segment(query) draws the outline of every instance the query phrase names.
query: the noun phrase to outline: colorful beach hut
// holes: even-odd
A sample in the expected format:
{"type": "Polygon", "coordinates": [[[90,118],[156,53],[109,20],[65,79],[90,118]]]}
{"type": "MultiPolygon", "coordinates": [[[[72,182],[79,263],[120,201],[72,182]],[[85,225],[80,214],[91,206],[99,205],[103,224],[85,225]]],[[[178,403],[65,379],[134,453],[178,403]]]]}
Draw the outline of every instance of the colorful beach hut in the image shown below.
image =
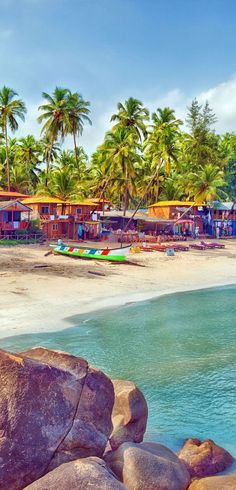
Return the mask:
{"type": "Polygon", "coordinates": [[[21,202],[17,200],[10,200],[8,201],[0,201],[0,234],[3,236],[10,235],[14,235],[15,231],[23,230],[27,230],[30,225],[30,217],[31,209],[27,206],[21,202]]]}

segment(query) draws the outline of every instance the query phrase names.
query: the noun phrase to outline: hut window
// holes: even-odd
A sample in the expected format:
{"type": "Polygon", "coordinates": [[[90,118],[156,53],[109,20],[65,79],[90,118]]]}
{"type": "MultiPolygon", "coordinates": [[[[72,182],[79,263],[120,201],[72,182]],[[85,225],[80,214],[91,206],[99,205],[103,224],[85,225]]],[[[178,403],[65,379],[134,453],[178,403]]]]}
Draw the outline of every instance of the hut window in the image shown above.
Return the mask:
{"type": "Polygon", "coordinates": [[[18,211],[14,211],[13,214],[13,221],[20,221],[21,217],[21,213],[18,211]]]}
{"type": "Polygon", "coordinates": [[[77,214],[82,214],[82,209],[81,208],[77,208],[76,211],[77,214]]]}
{"type": "Polygon", "coordinates": [[[58,224],[53,224],[53,231],[57,231],[58,229],[58,224]]]}
{"type": "Polygon", "coordinates": [[[41,211],[42,214],[48,214],[49,212],[49,207],[47,206],[42,206],[41,211]]]}

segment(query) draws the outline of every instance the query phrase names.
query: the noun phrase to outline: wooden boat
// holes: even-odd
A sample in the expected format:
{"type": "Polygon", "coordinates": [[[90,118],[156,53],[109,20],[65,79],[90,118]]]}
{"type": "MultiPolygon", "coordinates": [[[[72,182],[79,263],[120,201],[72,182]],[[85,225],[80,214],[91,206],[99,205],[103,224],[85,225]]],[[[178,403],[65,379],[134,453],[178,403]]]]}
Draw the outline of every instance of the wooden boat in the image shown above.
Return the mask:
{"type": "Polygon", "coordinates": [[[125,261],[127,256],[130,251],[131,245],[123,247],[115,248],[111,249],[107,248],[96,248],[72,246],[65,245],[61,245],[49,244],[53,249],[53,253],[54,253],[87,259],[103,260],[110,261],[121,262],[125,261]]]}

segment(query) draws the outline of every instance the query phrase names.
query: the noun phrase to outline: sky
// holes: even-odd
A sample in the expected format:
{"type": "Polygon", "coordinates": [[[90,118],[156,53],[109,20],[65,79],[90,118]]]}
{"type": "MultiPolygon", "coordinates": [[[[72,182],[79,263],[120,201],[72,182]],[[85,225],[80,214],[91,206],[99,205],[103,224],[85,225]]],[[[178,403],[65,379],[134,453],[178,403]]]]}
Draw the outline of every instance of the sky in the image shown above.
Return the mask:
{"type": "Polygon", "coordinates": [[[56,86],[67,87],[82,94],[83,98],[91,103],[92,126],[86,126],[80,141],[90,155],[102,141],[105,133],[110,127],[110,117],[116,110],[117,102],[126,100],[130,96],[140,99],[152,112],[159,107],[169,106],[175,109],[178,117],[185,118],[186,108],[196,96],[201,103],[208,99],[218,118],[216,126],[217,132],[236,131],[236,0],[231,0],[0,0],[0,88],[4,85],[13,88],[26,103],[28,111],[25,124],[21,122],[17,137],[32,134],[38,137],[41,129],[37,121],[38,107],[42,102],[42,91],[52,93],[56,86]]]}

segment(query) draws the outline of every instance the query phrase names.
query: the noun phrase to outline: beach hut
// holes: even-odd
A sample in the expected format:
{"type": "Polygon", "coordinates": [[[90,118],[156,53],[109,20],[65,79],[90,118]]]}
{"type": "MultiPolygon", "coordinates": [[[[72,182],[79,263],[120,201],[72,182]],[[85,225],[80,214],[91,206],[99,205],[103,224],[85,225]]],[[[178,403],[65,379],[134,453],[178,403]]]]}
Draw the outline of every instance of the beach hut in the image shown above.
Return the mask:
{"type": "Polygon", "coordinates": [[[148,216],[152,218],[157,218],[171,220],[176,220],[181,219],[183,213],[187,212],[191,210],[191,212],[195,211],[197,206],[194,202],[186,201],[160,201],[157,203],[153,204],[148,207],[148,216]]]}
{"type": "Polygon", "coordinates": [[[87,200],[88,201],[65,202],[58,198],[47,196],[34,196],[23,200],[23,204],[30,205],[33,211],[32,217],[40,220],[40,225],[42,230],[48,239],[55,239],[62,238],[74,240],[79,238],[84,239],[92,239],[98,236],[99,230],[99,222],[96,210],[99,205],[87,200]]]}
{"type": "Polygon", "coordinates": [[[181,234],[193,235],[196,227],[198,227],[200,234],[208,233],[208,207],[203,204],[197,204],[191,201],[176,201],[161,201],[152,205],[148,206],[148,216],[153,219],[162,220],[171,223],[172,221],[172,228],[174,233],[181,234]]]}
{"type": "Polygon", "coordinates": [[[8,201],[0,201],[0,233],[2,236],[11,235],[15,235],[16,231],[23,230],[27,230],[30,225],[30,218],[31,208],[30,208],[21,202],[17,200],[10,200],[8,201]]]}
{"type": "Polygon", "coordinates": [[[84,201],[68,202],[66,205],[66,212],[73,220],[73,238],[86,240],[87,239],[92,240],[98,237],[101,231],[100,228],[100,221],[98,216],[98,212],[99,204],[93,202],[89,200],[84,201]]]}
{"type": "Polygon", "coordinates": [[[212,204],[212,208],[210,211],[211,216],[212,234],[216,236],[218,230],[219,236],[228,236],[236,236],[236,202],[231,201],[225,202],[214,201],[212,204]]]}
{"type": "Polygon", "coordinates": [[[39,219],[41,229],[48,239],[55,239],[63,237],[73,238],[73,224],[68,215],[65,214],[66,203],[58,198],[47,196],[33,196],[22,200],[22,203],[26,205],[30,205],[32,212],[32,219],[39,219]]]}

